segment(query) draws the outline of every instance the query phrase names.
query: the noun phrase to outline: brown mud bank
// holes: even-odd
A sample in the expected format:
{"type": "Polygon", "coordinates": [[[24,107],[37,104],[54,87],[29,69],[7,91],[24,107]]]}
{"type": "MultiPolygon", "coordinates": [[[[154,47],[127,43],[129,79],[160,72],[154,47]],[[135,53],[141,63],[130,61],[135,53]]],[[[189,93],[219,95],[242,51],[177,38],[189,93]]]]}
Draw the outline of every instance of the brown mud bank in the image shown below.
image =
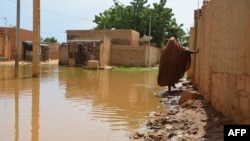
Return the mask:
{"type": "MultiPolygon", "coordinates": [[[[59,60],[58,59],[54,59],[52,60],[50,59],[46,61],[40,61],[40,64],[58,64],[59,60]]],[[[15,60],[7,60],[5,61],[0,61],[0,65],[15,65],[15,60]]],[[[32,61],[18,61],[18,64],[21,65],[32,64],[32,61]]]]}
{"type": "Polygon", "coordinates": [[[229,118],[224,117],[221,113],[217,111],[209,104],[205,102],[205,101],[198,91],[196,90],[191,81],[182,80],[175,86],[177,86],[171,93],[166,89],[162,91],[157,93],[156,96],[160,98],[160,102],[166,107],[166,111],[158,111],[148,114],[149,119],[145,125],[146,129],[135,132],[130,137],[131,140],[137,141],[216,141],[224,141],[224,136],[223,129],[225,124],[234,124],[234,121],[229,118]]]}

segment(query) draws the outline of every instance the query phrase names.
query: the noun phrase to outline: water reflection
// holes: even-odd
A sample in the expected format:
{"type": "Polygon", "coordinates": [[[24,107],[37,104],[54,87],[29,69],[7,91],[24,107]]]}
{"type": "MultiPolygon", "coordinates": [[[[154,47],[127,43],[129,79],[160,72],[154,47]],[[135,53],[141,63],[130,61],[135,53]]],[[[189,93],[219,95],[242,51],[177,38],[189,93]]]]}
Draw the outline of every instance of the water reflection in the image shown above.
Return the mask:
{"type": "Polygon", "coordinates": [[[19,139],[19,94],[17,86],[17,84],[15,84],[15,103],[14,101],[15,105],[15,141],[18,141],[19,139]]]}
{"type": "Polygon", "coordinates": [[[87,98],[92,101],[92,110],[90,114],[95,118],[99,120],[111,123],[112,129],[121,129],[126,128],[132,125],[129,129],[138,128],[134,125],[139,126],[139,124],[133,124],[145,116],[146,112],[150,111],[154,109],[159,105],[158,101],[153,103],[150,99],[154,99],[152,93],[159,89],[155,84],[155,72],[122,72],[111,70],[92,71],[86,70],[82,70],[78,71],[75,69],[69,71],[69,76],[65,75],[61,72],[59,76],[60,82],[65,82],[66,93],[65,95],[67,100],[68,100],[80,103],[83,105],[87,98]]]}
{"type": "Polygon", "coordinates": [[[31,125],[32,129],[31,130],[32,135],[31,138],[32,140],[30,141],[38,141],[39,139],[39,105],[40,87],[39,82],[40,84],[39,78],[33,78],[32,81],[32,114],[31,119],[32,117],[31,125]]]}
{"type": "Polygon", "coordinates": [[[65,141],[72,140],[76,141],[87,140],[129,140],[128,133],[132,130],[140,128],[145,123],[147,113],[155,110],[159,105],[159,101],[153,94],[161,89],[156,84],[156,78],[157,72],[143,71],[145,72],[123,72],[112,70],[86,70],[81,68],[61,67],[54,65],[41,65],[41,78],[31,78],[31,65],[20,66],[20,78],[16,79],[11,78],[15,66],[0,66],[0,72],[4,72],[0,77],[0,140],[9,141],[25,141],[29,140],[34,141],[41,141],[56,140],[65,141]]]}

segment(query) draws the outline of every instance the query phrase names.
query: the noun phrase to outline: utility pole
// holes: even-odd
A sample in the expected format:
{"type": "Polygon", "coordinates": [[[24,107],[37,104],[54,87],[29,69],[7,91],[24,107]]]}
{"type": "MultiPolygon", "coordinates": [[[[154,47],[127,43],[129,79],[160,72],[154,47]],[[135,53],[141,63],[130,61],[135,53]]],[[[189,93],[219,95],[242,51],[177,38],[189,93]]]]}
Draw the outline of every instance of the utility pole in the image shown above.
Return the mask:
{"type": "MultiPolygon", "coordinates": [[[[151,35],[151,15],[149,15],[149,38],[151,35]]],[[[149,41],[149,47],[150,45],[150,39],[149,41]]]]}
{"type": "Polygon", "coordinates": [[[15,54],[15,77],[18,77],[19,67],[19,57],[20,41],[20,0],[17,0],[17,10],[16,25],[16,39],[15,54]]]}
{"type": "Polygon", "coordinates": [[[103,42],[105,40],[106,34],[106,29],[105,20],[104,23],[104,37],[103,42]]]}
{"type": "Polygon", "coordinates": [[[5,19],[5,36],[4,43],[5,41],[4,46],[4,56],[6,59],[7,57],[9,61],[10,56],[9,55],[10,50],[9,52],[8,39],[7,26],[7,17],[3,18],[5,19]]]}
{"type": "Polygon", "coordinates": [[[34,77],[38,77],[40,73],[40,58],[39,54],[40,46],[40,0],[33,0],[33,53],[32,57],[33,55],[32,62],[32,76],[34,77]]]}
{"type": "Polygon", "coordinates": [[[151,38],[150,40],[151,34],[151,15],[149,15],[149,36],[148,47],[148,51],[147,49],[148,54],[147,59],[148,59],[147,63],[147,67],[151,66],[150,65],[150,42],[151,38]]]}

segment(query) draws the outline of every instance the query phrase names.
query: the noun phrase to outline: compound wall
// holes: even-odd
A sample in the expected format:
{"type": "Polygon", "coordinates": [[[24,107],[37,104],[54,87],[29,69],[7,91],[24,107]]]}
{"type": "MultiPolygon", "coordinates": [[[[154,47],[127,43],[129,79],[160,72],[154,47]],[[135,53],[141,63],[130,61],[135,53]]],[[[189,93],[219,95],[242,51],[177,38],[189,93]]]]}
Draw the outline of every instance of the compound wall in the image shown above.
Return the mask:
{"type": "Polygon", "coordinates": [[[236,122],[248,124],[250,123],[250,52],[250,27],[249,29],[250,21],[250,1],[248,0],[205,0],[201,9],[195,10],[194,15],[194,26],[191,30],[190,39],[190,48],[195,49],[199,48],[200,52],[193,57],[193,63],[188,74],[195,82],[199,90],[203,95],[206,100],[212,104],[214,108],[222,112],[226,116],[232,117],[236,122]]]}
{"type": "Polygon", "coordinates": [[[160,49],[155,47],[150,46],[132,46],[134,47],[123,45],[115,45],[111,46],[111,54],[110,59],[112,67],[113,66],[134,67],[144,67],[151,66],[155,64],[159,63],[160,55],[160,49]]]}

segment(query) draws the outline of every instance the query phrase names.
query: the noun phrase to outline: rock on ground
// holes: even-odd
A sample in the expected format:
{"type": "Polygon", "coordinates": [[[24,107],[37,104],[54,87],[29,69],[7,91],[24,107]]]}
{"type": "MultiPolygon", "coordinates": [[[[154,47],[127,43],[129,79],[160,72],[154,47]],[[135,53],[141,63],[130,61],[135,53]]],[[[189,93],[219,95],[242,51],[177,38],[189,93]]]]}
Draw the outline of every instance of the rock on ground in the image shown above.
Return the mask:
{"type": "Polygon", "coordinates": [[[149,114],[149,118],[145,126],[148,128],[144,131],[140,131],[133,133],[130,137],[131,140],[146,141],[216,141],[224,141],[223,130],[223,125],[228,124],[234,124],[233,120],[225,117],[219,112],[213,109],[211,105],[205,102],[205,101],[198,91],[193,88],[192,83],[185,81],[179,83],[177,88],[170,93],[166,89],[156,94],[161,99],[161,103],[166,107],[167,111],[160,111],[154,112],[149,114]]]}

